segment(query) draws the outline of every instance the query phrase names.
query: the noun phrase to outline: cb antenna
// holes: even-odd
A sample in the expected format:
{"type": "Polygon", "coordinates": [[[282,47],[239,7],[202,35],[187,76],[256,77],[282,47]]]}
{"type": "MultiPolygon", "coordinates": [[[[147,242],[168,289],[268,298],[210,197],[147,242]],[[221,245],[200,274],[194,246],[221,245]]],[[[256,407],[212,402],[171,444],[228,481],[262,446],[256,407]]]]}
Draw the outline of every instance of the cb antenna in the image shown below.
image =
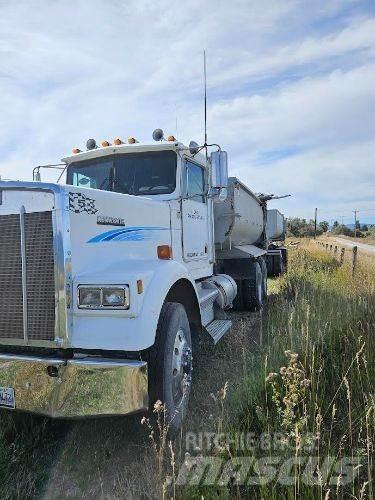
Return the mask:
{"type": "Polygon", "coordinates": [[[204,122],[205,146],[207,146],[207,83],[206,64],[206,52],[204,49],[204,122]]]}

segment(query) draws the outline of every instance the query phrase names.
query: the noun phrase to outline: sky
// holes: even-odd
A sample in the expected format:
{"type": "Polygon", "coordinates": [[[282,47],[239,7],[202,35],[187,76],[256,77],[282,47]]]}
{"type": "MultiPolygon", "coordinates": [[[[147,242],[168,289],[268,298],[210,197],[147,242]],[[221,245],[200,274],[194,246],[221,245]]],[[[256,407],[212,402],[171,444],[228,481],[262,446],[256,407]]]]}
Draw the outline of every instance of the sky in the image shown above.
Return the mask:
{"type": "MultiPolygon", "coordinates": [[[[149,143],[153,129],[160,128],[187,144],[191,139],[203,143],[203,49],[207,54],[208,103],[208,139],[228,151],[230,175],[237,176],[255,192],[291,194],[290,198],[272,202],[272,208],[278,208],[288,216],[312,217],[317,206],[319,219],[353,222],[353,210],[358,210],[360,222],[375,222],[375,2],[371,0],[195,0],[182,2],[133,0],[32,0],[12,2],[0,0],[0,176],[4,179],[31,179],[33,166],[58,162],[75,147],[83,149],[88,138],[100,140],[132,136],[149,143]]],[[[57,176],[43,173],[43,180],[53,180],[57,176]]]]}

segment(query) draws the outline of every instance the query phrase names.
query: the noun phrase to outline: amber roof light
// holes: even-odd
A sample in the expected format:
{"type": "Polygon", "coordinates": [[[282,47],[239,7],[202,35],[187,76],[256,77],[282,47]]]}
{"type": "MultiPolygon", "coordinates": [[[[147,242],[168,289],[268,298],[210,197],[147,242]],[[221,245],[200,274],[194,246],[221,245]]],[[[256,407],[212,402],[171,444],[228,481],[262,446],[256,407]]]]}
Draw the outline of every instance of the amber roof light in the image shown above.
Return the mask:
{"type": "Polygon", "coordinates": [[[115,146],[116,145],[120,145],[124,143],[123,142],[120,138],[115,138],[113,142],[115,146]]]}

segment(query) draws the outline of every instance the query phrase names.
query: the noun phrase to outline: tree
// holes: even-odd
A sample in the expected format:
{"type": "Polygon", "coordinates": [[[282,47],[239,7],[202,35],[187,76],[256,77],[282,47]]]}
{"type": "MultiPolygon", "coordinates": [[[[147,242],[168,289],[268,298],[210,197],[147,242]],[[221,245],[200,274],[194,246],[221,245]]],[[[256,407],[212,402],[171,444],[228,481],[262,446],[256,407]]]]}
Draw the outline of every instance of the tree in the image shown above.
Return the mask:
{"type": "Polygon", "coordinates": [[[335,227],[339,226],[339,224],[337,220],[335,222],[334,220],[333,227],[333,228],[337,228],[335,227]]]}
{"type": "MultiPolygon", "coordinates": [[[[296,237],[313,237],[315,228],[314,227],[314,223],[313,219],[308,222],[304,219],[296,217],[294,218],[288,218],[288,235],[296,237]]],[[[317,230],[317,235],[321,235],[323,232],[322,228],[318,227],[317,230]]]]}
{"type": "Polygon", "coordinates": [[[327,232],[329,228],[329,223],[326,221],[321,221],[319,224],[319,226],[322,230],[323,232],[327,232]]]}
{"type": "Polygon", "coordinates": [[[332,228],[332,234],[342,235],[349,236],[354,236],[354,231],[353,231],[345,225],[341,224],[342,225],[338,224],[338,225],[332,228]]]}
{"type": "Polygon", "coordinates": [[[369,229],[367,225],[365,224],[363,224],[360,229],[361,229],[361,231],[367,232],[369,229]]]}

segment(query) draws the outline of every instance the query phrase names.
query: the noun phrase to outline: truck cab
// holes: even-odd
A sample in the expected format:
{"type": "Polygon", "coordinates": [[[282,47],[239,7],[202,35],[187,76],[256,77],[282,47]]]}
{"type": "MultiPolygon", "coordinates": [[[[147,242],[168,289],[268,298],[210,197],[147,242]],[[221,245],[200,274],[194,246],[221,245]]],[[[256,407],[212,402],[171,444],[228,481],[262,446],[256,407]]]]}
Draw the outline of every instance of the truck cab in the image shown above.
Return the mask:
{"type": "Polygon", "coordinates": [[[171,432],[178,431],[186,413],[192,381],[193,339],[206,338],[215,343],[231,328],[231,322],[225,311],[234,305],[261,307],[265,297],[266,269],[263,258],[266,254],[265,209],[256,197],[228,181],[226,155],[220,148],[209,156],[201,153],[205,148],[192,143],[188,148],[172,137],[150,144],[140,144],[131,137],[126,145],[117,138],[112,145],[105,140],[99,148],[93,140],[88,141],[86,152],[76,149],[62,160],[66,184],[42,183],[38,174],[36,182],[0,182],[0,407],[65,418],[107,415],[122,415],[146,410],[159,399],[165,405],[171,432]],[[253,203],[246,216],[257,210],[257,222],[243,218],[241,224],[235,223],[234,200],[242,194],[242,203],[253,203]],[[245,287],[247,295],[241,292],[239,304],[237,289],[245,287]]]}

